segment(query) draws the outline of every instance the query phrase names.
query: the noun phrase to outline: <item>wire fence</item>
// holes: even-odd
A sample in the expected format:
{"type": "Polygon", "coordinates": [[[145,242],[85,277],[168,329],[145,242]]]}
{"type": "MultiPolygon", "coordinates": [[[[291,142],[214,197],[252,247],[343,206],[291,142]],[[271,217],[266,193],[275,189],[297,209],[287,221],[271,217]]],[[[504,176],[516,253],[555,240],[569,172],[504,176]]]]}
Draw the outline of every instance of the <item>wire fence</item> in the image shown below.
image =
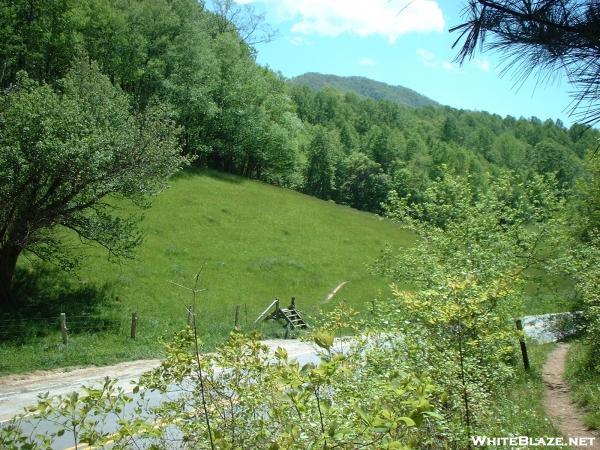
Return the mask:
{"type": "MultiPolygon", "coordinates": [[[[140,315],[136,312],[128,313],[122,310],[113,312],[109,315],[105,312],[89,313],[49,312],[32,309],[23,310],[13,313],[6,312],[0,315],[0,343],[21,344],[40,338],[56,338],[57,342],[67,343],[70,336],[85,334],[93,334],[108,333],[125,336],[135,339],[140,331],[145,335],[150,329],[165,325],[165,318],[144,314],[140,315]],[[138,330],[138,320],[142,326],[138,330]]],[[[228,327],[239,329],[255,325],[253,321],[249,320],[247,303],[235,305],[235,310],[231,311],[231,322],[219,324],[224,328],[228,327]]],[[[196,314],[193,307],[189,305],[182,311],[180,319],[171,318],[167,321],[171,325],[175,322],[187,323],[190,327],[196,314]]]]}
{"type": "MultiPolygon", "coordinates": [[[[49,315],[43,313],[38,317],[35,310],[29,311],[19,311],[16,317],[11,317],[9,313],[0,314],[0,343],[21,344],[37,338],[56,337],[57,342],[67,343],[70,336],[85,334],[93,334],[108,333],[125,336],[135,339],[139,333],[138,320],[142,323],[141,333],[146,332],[150,328],[160,326],[161,320],[154,316],[144,315],[140,316],[137,312],[127,313],[123,311],[116,312],[110,316],[92,313],[82,314],[58,313],[49,315]]],[[[248,325],[248,312],[245,304],[235,306],[235,315],[232,314],[232,327],[239,328],[242,316],[246,317],[244,322],[248,325]]],[[[182,324],[192,325],[192,319],[195,315],[191,304],[183,310],[180,319],[182,324]]],[[[173,323],[172,319],[167,322],[173,323]]]]}
{"type": "MultiPolygon", "coordinates": [[[[60,314],[51,316],[6,318],[6,316],[0,318],[0,341],[18,341],[34,337],[42,337],[54,334],[60,335],[61,330],[61,316],[60,314]]],[[[106,317],[90,314],[75,314],[71,315],[65,313],[65,318],[64,331],[70,334],[114,332],[113,333],[124,331],[126,320],[114,317],[106,317]]]]}

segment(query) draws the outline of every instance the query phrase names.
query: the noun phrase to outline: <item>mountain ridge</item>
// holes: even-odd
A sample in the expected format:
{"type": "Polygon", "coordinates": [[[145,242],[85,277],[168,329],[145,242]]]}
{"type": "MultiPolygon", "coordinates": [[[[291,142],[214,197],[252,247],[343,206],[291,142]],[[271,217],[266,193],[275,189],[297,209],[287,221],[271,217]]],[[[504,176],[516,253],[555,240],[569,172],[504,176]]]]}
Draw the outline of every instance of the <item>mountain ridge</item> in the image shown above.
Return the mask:
{"type": "Polygon", "coordinates": [[[341,76],[330,74],[323,74],[315,72],[308,72],[292,78],[291,77],[290,82],[306,86],[317,91],[327,87],[332,87],[345,92],[353,92],[358,95],[376,100],[386,100],[406,106],[417,108],[431,106],[438,107],[443,105],[411,89],[399,85],[395,86],[383,82],[360,76],[341,76]]]}

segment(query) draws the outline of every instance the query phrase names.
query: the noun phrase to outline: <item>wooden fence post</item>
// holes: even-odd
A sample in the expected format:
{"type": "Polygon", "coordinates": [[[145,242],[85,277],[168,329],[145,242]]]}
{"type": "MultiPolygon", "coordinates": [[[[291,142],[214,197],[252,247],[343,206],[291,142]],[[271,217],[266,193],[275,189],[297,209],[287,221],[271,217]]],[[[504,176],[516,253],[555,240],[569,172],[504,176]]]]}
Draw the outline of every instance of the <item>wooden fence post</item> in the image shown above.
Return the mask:
{"type": "Polygon", "coordinates": [[[130,335],[131,339],[135,339],[136,337],[137,330],[138,316],[137,312],[133,312],[132,314],[131,321],[131,333],[130,335]]]}
{"type": "Polygon", "coordinates": [[[235,314],[235,328],[236,330],[240,330],[240,313],[241,305],[237,305],[236,307],[235,314]]]}
{"type": "Polygon", "coordinates": [[[60,329],[61,331],[63,344],[68,344],[68,330],[66,324],[66,313],[60,313],[60,329]]]}
{"type": "Polygon", "coordinates": [[[521,319],[516,319],[515,324],[516,322],[516,327],[519,332],[519,336],[520,346],[523,362],[525,370],[529,370],[530,366],[527,349],[525,341],[523,335],[523,327],[521,319]]]}

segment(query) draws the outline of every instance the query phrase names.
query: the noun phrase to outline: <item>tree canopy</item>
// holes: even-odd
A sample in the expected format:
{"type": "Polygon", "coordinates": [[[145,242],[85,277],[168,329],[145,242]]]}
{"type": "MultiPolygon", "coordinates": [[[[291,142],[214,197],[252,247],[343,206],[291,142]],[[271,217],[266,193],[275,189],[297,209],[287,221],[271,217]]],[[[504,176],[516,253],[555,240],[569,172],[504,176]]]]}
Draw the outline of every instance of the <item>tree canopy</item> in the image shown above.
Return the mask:
{"type": "Polygon", "coordinates": [[[188,161],[180,155],[175,125],[160,108],[150,108],[143,114],[132,114],[127,96],[100,73],[97,65],[81,58],[54,87],[30,80],[24,74],[18,76],[16,85],[0,98],[0,202],[3,206],[0,212],[0,300],[4,303],[8,300],[10,284],[18,257],[25,249],[44,259],[58,259],[64,264],[71,263],[54,228],[61,226],[75,231],[81,238],[101,244],[114,256],[128,255],[140,238],[131,215],[116,212],[110,203],[110,196],[120,196],[141,204],[145,195],[155,193],[165,187],[166,179],[188,161]]]}

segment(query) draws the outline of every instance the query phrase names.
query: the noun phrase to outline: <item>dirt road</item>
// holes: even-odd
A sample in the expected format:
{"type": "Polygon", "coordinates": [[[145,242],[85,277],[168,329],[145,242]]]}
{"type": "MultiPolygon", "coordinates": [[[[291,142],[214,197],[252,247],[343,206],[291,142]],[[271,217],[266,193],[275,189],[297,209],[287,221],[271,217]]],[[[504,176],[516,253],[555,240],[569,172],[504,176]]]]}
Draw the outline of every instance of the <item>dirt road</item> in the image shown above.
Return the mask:
{"type": "MultiPolygon", "coordinates": [[[[156,359],[152,360],[141,360],[121,363],[109,366],[78,368],[67,370],[61,369],[0,377],[0,422],[8,420],[16,414],[23,411],[24,407],[37,403],[37,395],[48,392],[52,395],[66,394],[70,392],[80,390],[82,386],[100,385],[106,376],[119,379],[118,385],[129,391],[133,388],[132,381],[136,380],[144,373],[160,365],[161,360],[156,359]]],[[[273,352],[278,346],[286,349],[290,358],[303,359],[310,359],[315,353],[315,349],[309,344],[296,340],[282,340],[275,339],[262,341],[273,352]]]]}

